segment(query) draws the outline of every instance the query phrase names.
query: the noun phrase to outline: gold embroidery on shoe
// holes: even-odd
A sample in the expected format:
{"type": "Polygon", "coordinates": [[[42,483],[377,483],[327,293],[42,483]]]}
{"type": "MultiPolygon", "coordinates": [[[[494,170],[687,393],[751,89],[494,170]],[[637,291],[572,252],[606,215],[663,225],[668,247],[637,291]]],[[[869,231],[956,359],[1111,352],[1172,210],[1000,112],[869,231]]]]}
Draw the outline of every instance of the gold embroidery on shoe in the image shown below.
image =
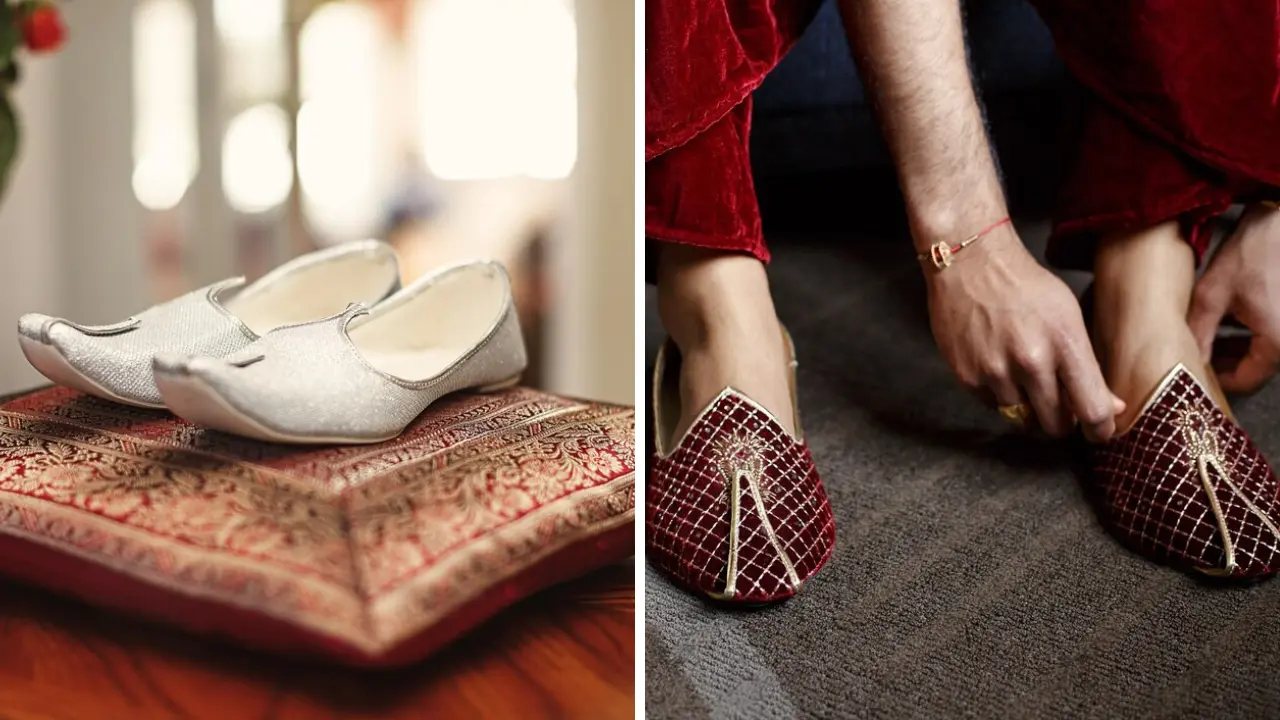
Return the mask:
{"type": "Polygon", "coordinates": [[[742,488],[744,481],[753,499],[756,511],[770,541],[786,569],[792,588],[799,588],[800,581],[791,560],[783,548],[765,508],[766,495],[772,500],[772,493],[761,487],[766,446],[760,438],[742,430],[717,439],[713,448],[713,457],[724,482],[730,513],[729,540],[729,552],[723,593],[713,593],[718,599],[734,599],[737,594],[739,547],[739,531],[742,488]]]}
{"type": "Polygon", "coordinates": [[[1217,434],[1206,416],[1196,408],[1187,408],[1180,413],[1177,423],[1182,433],[1187,450],[1195,464],[1223,540],[1225,567],[1212,569],[1198,568],[1201,572],[1213,576],[1229,576],[1237,569],[1235,547],[1209,473],[1211,467],[1235,495],[1243,502],[1247,509],[1259,518],[1276,537],[1280,540],[1280,531],[1272,520],[1253,503],[1232,480],[1221,452],[1217,434]]]}
{"type": "Polygon", "coordinates": [[[1206,574],[1214,576],[1224,576],[1232,574],[1236,568],[1234,545],[1209,474],[1209,467],[1215,469],[1220,477],[1226,478],[1227,474],[1219,452],[1216,434],[1212,432],[1204,415],[1195,408],[1187,408],[1179,415],[1177,423],[1182,434],[1186,448],[1196,466],[1203,487],[1208,499],[1222,538],[1225,556],[1225,568],[1197,568],[1206,574]]]}

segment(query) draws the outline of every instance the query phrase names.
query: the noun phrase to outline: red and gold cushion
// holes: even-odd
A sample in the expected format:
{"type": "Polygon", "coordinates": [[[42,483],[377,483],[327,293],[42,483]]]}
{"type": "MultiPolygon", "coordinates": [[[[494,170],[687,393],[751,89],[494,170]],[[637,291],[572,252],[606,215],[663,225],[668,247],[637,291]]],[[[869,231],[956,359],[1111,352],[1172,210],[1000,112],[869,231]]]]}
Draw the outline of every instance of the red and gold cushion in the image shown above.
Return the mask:
{"type": "Polygon", "coordinates": [[[540,589],[629,557],[634,551],[634,410],[630,408],[570,400],[523,388],[490,395],[456,395],[441,400],[396,439],[382,444],[315,448],[262,443],[200,429],[166,413],[117,405],[53,387],[0,404],[0,572],[88,600],[268,650],[317,656],[360,665],[397,665],[419,659],[503,608],[540,589]]]}
{"type": "Polygon", "coordinates": [[[1133,550],[1156,561],[1213,575],[1237,578],[1266,577],[1280,569],[1280,484],[1265,458],[1244,431],[1220,410],[1200,382],[1180,364],[1162,381],[1130,430],[1093,450],[1092,472],[1100,497],[1101,518],[1115,536],[1133,550]]]}
{"type": "Polygon", "coordinates": [[[706,408],[670,454],[655,457],[649,484],[646,508],[648,559],[684,586],[718,600],[745,603],[765,603],[789,598],[828,561],[836,540],[832,510],[807,446],[793,438],[768,412],[742,394],[728,388],[706,408]]]}

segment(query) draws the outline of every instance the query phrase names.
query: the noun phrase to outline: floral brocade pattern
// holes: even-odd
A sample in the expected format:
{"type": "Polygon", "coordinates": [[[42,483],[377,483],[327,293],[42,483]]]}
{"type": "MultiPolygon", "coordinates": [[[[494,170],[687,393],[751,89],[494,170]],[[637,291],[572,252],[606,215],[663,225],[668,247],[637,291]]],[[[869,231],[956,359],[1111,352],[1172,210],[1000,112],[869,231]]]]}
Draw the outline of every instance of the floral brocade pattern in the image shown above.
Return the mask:
{"type": "Polygon", "coordinates": [[[728,601],[754,603],[777,601],[791,596],[826,563],[835,545],[835,525],[830,505],[807,446],[794,440],[771,416],[742,396],[727,391],[696,421],[674,452],[654,459],[646,510],[649,560],[683,585],[702,594],[728,601]],[[734,529],[733,494],[738,498],[737,525],[734,529]]]}
{"type": "Polygon", "coordinates": [[[1241,577],[1263,577],[1280,570],[1280,540],[1275,531],[1280,515],[1280,484],[1265,458],[1245,433],[1220,410],[1194,377],[1181,365],[1171,373],[1130,430],[1092,452],[1093,479],[1098,488],[1101,518],[1115,536],[1137,553],[1175,567],[1241,577]],[[1224,525],[1230,545],[1223,541],[1224,525]],[[1235,560],[1229,569],[1228,555],[1235,560]]]}
{"type": "Polygon", "coordinates": [[[634,521],[634,410],[629,408],[569,400],[522,388],[491,395],[460,395],[443,398],[395,440],[375,445],[309,448],[261,443],[196,428],[164,412],[128,408],[53,387],[0,405],[0,533],[39,543],[143,581],[268,615],[374,656],[407,640],[500,581],[539,562],[564,547],[634,521]]]}

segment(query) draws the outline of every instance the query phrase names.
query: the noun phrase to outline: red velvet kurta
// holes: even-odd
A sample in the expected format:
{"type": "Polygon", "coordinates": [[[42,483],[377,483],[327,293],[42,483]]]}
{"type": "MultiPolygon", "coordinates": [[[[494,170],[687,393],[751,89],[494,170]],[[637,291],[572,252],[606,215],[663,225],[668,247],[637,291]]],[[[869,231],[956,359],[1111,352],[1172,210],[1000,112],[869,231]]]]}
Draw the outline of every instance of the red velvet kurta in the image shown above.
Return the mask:
{"type": "MultiPolygon", "coordinates": [[[[1089,92],[1077,162],[1066,184],[1049,256],[1059,264],[1088,268],[1093,238],[1107,232],[1141,229],[1173,218],[1182,221],[1190,243],[1202,254],[1209,240],[1205,222],[1236,201],[1277,197],[1280,177],[1280,7],[1278,0],[1112,0],[1032,0],[1054,33],[1060,56],[1089,92]]],[[[798,38],[820,4],[817,0],[651,0],[647,4],[646,93],[646,230],[650,238],[750,253],[767,260],[751,178],[747,145],[750,121],[749,95],[798,38]]]]}

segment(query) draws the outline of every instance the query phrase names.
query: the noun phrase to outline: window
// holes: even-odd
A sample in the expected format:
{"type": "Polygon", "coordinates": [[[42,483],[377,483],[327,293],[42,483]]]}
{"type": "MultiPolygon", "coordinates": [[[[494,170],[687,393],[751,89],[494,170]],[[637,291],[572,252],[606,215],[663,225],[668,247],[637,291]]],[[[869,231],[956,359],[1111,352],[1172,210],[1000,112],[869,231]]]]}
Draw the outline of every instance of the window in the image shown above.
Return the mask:
{"type": "Polygon", "coordinates": [[[179,205],[199,169],[199,151],[197,135],[195,18],[188,0],[144,0],[135,9],[134,21],[135,43],[133,70],[134,96],[134,169],[132,181],[135,196],[144,207],[160,212],[179,205]]]}
{"type": "Polygon", "coordinates": [[[224,195],[233,210],[246,214],[267,212],[287,202],[293,187],[293,156],[290,148],[292,121],[278,103],[287,89],[285,53],[285,0],[214,0],[214,18],[221,43],[225,101],[234,114],[222,137],[222,180],[224,195]]]}
{"type": "Polygon", "coordinates": [[[567,0],[431,0],[418,3],[413,29],[418,79],[420,141],[427,168],[441,179],[478,179],[526,176],[537,178],[565,178],[572,172],[577,153],[576,28],[567,0]]]}
{"type": "Polygon", "coordinates": [[[297,119],[298,147],[298,167],[304,213],[314,232],[329,240],[346,239],[373,234],[379,228],[388,187],[388,151],[394,140],[378,132],[386,126],[385,118],[380,118],[380,92],[388,64],[386,31],[375,11],[362,4],[336,2],[321,6],[302,27],[299,39],[299,62],[302,105],[297,119]]]}
{"type": "Polygon", "coordinates": [[[261,213],[279,206],[287,200],[293,186],[293,167],[290,149],[290,121],[285,111],[275,104],[263,103],[243,111],[228,124],[223,143],[223,189],[228,202],[232,208],[241,213],[261,213]]]}

